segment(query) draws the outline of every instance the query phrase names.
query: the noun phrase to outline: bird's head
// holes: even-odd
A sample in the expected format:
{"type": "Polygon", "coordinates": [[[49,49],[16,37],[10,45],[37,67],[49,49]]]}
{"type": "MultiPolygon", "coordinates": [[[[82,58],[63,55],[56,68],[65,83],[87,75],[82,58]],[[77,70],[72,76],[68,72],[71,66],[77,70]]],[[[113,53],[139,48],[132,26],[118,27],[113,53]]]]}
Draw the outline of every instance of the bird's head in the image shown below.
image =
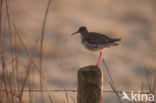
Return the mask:
{"type": "Polygon", "coordinates": [[[83,26],[82,26],[78,29],[79,30],[71,35],[73,35],[78,33],[87,32],[88,32],[87,28],[83,26]]]}

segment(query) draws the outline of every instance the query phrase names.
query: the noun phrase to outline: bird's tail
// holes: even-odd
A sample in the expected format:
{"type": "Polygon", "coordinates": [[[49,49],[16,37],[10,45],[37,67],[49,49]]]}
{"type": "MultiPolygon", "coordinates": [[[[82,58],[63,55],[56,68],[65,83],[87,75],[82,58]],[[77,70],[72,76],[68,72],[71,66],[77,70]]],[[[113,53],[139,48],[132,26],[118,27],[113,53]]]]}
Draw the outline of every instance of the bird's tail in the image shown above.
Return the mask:
{"type": "Polygon", "coordinates": [[[108,48],[118,46],[120,45],[117,43],[111,42],[113,43],[111,43],[108,45],[107,46],[108,48]]]}
{"type": "Polygon", "coordinates": [[[121,38],[114,38],[116,39],[111,39],[111,42],[116,42],[121,41],[121,38]]]}

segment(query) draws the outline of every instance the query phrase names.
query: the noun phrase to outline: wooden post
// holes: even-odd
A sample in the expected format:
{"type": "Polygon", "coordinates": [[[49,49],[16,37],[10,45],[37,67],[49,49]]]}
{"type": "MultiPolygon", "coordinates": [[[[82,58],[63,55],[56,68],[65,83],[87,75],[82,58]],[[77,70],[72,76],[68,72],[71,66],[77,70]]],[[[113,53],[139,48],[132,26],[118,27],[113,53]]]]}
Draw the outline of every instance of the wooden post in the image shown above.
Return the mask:
{"type": "Polygon", "coordinates": [[[83,67],[79,69],[78,74],[78,88],[77,103],[102,103],[103,89],[103,72],[99,67],[95,66],[85,66],[87,67],[83,67]]]}

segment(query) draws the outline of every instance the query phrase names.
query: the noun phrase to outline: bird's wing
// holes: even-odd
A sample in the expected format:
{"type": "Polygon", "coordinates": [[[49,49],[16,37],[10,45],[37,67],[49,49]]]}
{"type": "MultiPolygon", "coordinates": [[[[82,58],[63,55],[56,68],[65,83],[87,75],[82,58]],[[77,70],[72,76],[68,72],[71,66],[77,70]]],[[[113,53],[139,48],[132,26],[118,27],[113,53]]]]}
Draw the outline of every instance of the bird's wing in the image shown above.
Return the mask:
{"type": "Polygon", "coordinates": [[[90,32],[87,38],[87,41],[92,44],[101,44],[110,43],[111,39],[111,38],[105,35],[101,34],[97,33],[99,34],[92,32],[90,32]]]}

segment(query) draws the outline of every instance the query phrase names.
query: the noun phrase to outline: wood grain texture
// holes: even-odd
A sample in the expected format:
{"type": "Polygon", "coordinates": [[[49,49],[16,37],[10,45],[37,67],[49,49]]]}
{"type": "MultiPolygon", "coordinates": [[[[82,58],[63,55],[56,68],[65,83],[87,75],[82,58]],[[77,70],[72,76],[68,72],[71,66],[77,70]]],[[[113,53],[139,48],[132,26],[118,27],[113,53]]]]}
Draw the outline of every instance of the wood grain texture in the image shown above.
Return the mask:
{"type": "Polygon", "coordinates": [[[85,66],[87,67],[83,67],[79,69],[78,74],[78,90],[77,103],[102,103],[103,89],[103,73],[102,69],[98,68],[100,67],[94,66],[85,66]]]}

